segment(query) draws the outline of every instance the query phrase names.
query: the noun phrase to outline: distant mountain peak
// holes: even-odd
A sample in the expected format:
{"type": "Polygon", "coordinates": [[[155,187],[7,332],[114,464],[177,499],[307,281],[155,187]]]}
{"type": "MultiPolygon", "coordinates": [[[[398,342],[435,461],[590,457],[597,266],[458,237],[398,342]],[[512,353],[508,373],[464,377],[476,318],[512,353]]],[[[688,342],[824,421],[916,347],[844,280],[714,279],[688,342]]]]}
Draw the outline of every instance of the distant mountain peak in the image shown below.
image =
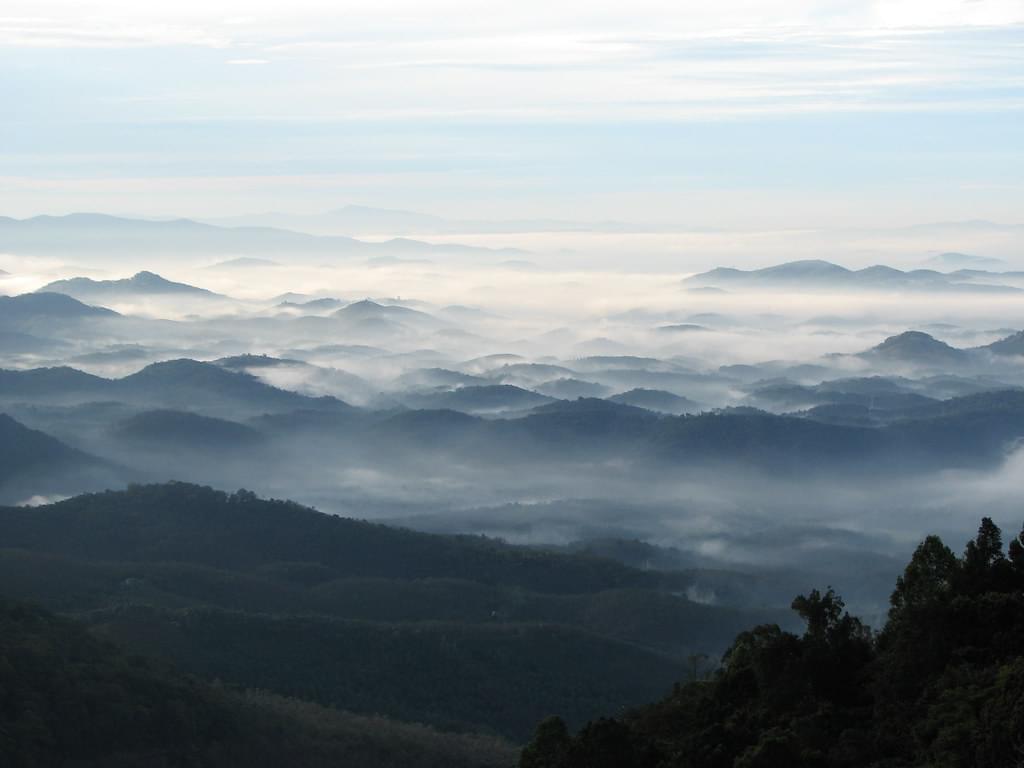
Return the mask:
{"type": "Polygon", "coordinates": [[[982,348],[998,355],[1024,355],[1024,331],[1019,331],[996,341],[982,348]]]}
{"type": "MultiPolygon", "coordinates": [[[[249,258],[272,255],[292,258],[300,254],[328,254],[333,257],[349,255],[380,256],[402,256],[411,253],[507,253],[508,249],[493,250],[484,247],[453,244],[434,244],[416,240],[389,242],[366,242],[335,232],[315,234],[287,228],[291,223],[304,221],[303,217],[283,217],[284,228],[273,226],[281,217],[264,220],[242,217],[215,224],[186,219],[153,219],[131,218],[91,213],[76,213],[62,216],[41,216],[25,219],[0,217],[0,251],[23,254],[79,253],[124,254],[192,254],[235,256],[244,252],[249,258]]],[[[381,225],[368,227],[365,231],[393,234],[400,233],[389,223],[395,218],[415,219],[413,214],[348,210],[347,214],[334,214],[333,217],[379,221],[381,225]]],[[[410,226],[399,230],[414,235],[424,227],[410,226]]],[[[429,217],[419,217],[427,226],[434,221],[429,217]]]]}
{"type": "Polygon", "coordinates": [[[63,293],[41,290],[37,292],[12,296],[0,296],[0,317],[16,313],[22,316],[34,315],[34,316],[55,318],[64,317],[117,317],[118,313],[106,308],[89,305],[63,293]]]}
{"type": "Polygon", "coordinates": [[[953,270],[966,268],[975,269],[1001,269],[1006,267],[1006,262],[1000,259],[956,252],[944,252],[936,255],[928,259],[925,263],[932,266],[953,270]]]}
{"type": "Polygon", "coordinates": [[[207,290],[190,285],[169,280],[156,273],[144,270],[138,272],[129,278],[110,280],[95,280],[84,277],[78,277],[51,282],[41,288],[37,292],[59,293],[83,299],[96,298],[116,299],[120,295],[129,296],[163,294],[188,295],[194,297],[212,298],[220,296],[207,290]]]}
{"type": "Polygon", "coordinates": [[[688,287],[719,288],[723,286],[756,289],[821,290],[914,291],[998,292],[1015,294],[1019,289],[1011,285],[998,283],[999,273],[981,274],[992,280],[992,284],[981,283],[962,273],[945,273],[930,269],[904,271],[885,265],[876,265],[854,270],[823,260],[799,260],[759,269],[743,270],[732,268],[718,268],[686,278],[684,282],[688,287]]]}
{"type": "Polygon", "coordinates": [[[347,305],[333,313],[332,317],[354,319],[364,321],[374,320],[421,321],[436,322],[436,318],[427,313],[407,307],[393,304],[382,304],[367,298],[347,305]]]}
{"type": "Polygon", "coordinates": [[[35,478],[41,487],[42,482],[59,484],[60,478],[78,469],[101,466],[102,462],[94,457],[72,448],[56,438],[43,432],[29,428],[5,413],[0,413],[0,487],[9,482],[14,482],[23,477],[35,478]]]}
{"type": "Polygon", "coordinates": [[[167,279],[160,275],[150,271],[144,270],[138,272],[125,281],[111,281],[114,282],[124,282],[147,289],[166,291],[177,291],[209,293],[209,291],[186,284],[172,281],[167,279]]]}
{"type": "Polygon", "coordinates": [[[607,399],[613,402],[646,409],[653,411],[674,414],[695,413],[701,410],[697,403],[689,399],[667,391],[642,388],[636,388],[614,395],[607,399]]]}
{"type": "Polygon", "coordinates": [[[766,268],[762,271],[771,272],[804,273],[848,274],[851,270],[831,262],[820,259],[807,259],[805,260],[798,260],[771,267],[766,268]]]}
{"type": "Polygon", "coordinates": [[[961,361],[967,354],[964,350],[958,349],[922,331],[910,330],[887,338],[864,354],[896,361],[928,363],[961,361]]]}
{"type": "Polygon", "coordinates": [[[874,348],[877,349],[893,348],[909,344],[926,345],[935,345],[952,348],[947,344],[937,339],[931,335],[923,331],[913,330],[909,330],[886,338],[886,339],[874,348]]]}

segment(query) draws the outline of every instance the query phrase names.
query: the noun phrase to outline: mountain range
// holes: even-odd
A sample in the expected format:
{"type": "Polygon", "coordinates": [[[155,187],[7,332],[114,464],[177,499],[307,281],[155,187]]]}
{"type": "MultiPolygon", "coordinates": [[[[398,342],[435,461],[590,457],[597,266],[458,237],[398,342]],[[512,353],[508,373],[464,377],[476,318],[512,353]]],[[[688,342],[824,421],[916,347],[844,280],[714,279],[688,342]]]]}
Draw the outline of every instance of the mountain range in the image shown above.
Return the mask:
{"type": "Polygon", "coordinates": [[[325,235],[341,234],[348,235],[437,235],[599,231],[604,232],[623,232],[636,228],[615,222],[586,223],[547,219],[528,219],[495,221],[448,219],[438,216],[405,210],[387,209],[356,205],[347,205],[324,213],[303,215],[276,213],[268,213],[238,216],[208,220],[211,224],[239,227],[273,227],[325,235]]]}
{"type": "Polygon", "coordinates": [[[57,321],[68,321],[72,322],[95,319],[108,319],[118,317],[118,313],[106,308],[88,305],[61,293],[42,293],[22,294],[14,296],[0,296],[0,320],[6,329],[19,328],[27,328],[40,324],[57,321]]]}
{"type": "Polygon", "coordinates": [[[188,359],[179,359],[153,363],[134,373],[119,379],[108,379],[67,367],[20,370],[0,370],[0,398],[71,403],[84,403],[105,399],[124,403],[147,404],[163,407],[180,407],[226,413],[259,413],[300,409],[327,410],[348,408],[343,402],[331,397],[310,397],[294,392],[274,387],[245,372],[230,370],[220,365],[188,359]]]}
{"type": "Polygon", "coordinates": [[[989,344],[970,348],[958,348],[946,343],[923,331],[911,330],[888,337],[877,345],[856,355],[865,361],[888,363],[901,363],[947,370],[961,369],[971,363],[984,362],[980,355],[986,354],[999,358],[1024,354],[1024,332],[1017,332],[989,344]]]}
{"type": "Polygon", "coordinates": [[[946,252],[935,255],[925,262],[928,266],[941,270],[957,270],[961,269],[994,270],[998,271],[1006,268],[1006,262],[1000,259],[956,252],[946,252]]]}
{"type": "Polygon", "coordinates": [[[383,242],[366,242],[338,235],[321,236],[270,227],[222,227],[186,219],[166,220],[133,219],[93,213],[75,213],[63,216],[38,216],[26,219],[0,217],[0,251],[18,254],[134,256],[142,252],[180,257],[186,254],[242,256],[269,256],[324,255],[342,257],[363,257],[442,254],[489,255],[506,257],[523,253],[514,249],[494,249],[454,244],[436,245],[420,241],[397,238],[383,242]]]}
{"type": "Polygon", "coordinates": [[[946,366],[956,366],[968,361],[969,351],[956,348],[935,338],[929,334],[919,331],[908,331],[888,338],[876,346],[860,354],[862,358],[875,359],[894,362],[906,362],[925,365],[946,366]]]}
{"type": "Polygon", "coordinates": [[[854,270],[823,260],[802,260],[754,270],[744,270],[721,267],[686,278],[682,284],[692,288],[706,288],[778,290],[832,290],[969,292],[990,293],[1014,293],[1022,290],[1012,285],[999,284],[1001,279],[1022,277],[1021,273],[1003,273],[978,270],[963,270],[946,273],[928,269],[904,271],[880,265],[854,270]]]}
{"type": "MultiPolygon", "coordinates": [[[[77,765],[86,768],[200,764],[209,768],[273,768],[284,765],[324,768],[343,765],[353,768],[505,768],[515,761],[513,746],[493,736],[446,734],[430,728],[372,716],[360,716],[266,692],[249,691],[200,680],[158,659],[140,657],[110,642],[82,622],[49,613],[35,605],[0,598],[0,672],[0,687],[9,706],[0,711],[0,761],[9,766],[77,765]]],[[[44,559],[38,564],[48,569],[57,563],[44,559]]]]}
{"type": "Polygon", "coordinates": [[[95,280],[84,277],[78,277],[50,282],[35,292],[40,293],[56,293],[71,296],[83,302],[98,302],[157,296],[170,296],[182,298],[224,298],[210,291],[183,283],[170,281],[157,274],[147,271],[140,271],[130,278],[111,280],[95,280]]]}
{"type": "Polygon", "coordinates": [[[687,398],[666,391],[637,388],[609,397],[610,401],[643,408],[654,411],[677,415],[688,413],[698,413],[701,409],[699,404],[687,398]]]}
{"type": "Polygon", "coordinates": [[[323,514],[290,502],[264,501],[245,491],[227,494],[192,485],[173,483],[88,495],[33,509],[0,507],[0,580],[7,598],[29,599],[87,621],[95,631],[135,652],[167,660],[202,678],[304,698],[354,712],[434,724],[449,730],[484,730],[522,739],[535,720],[558,708],[577,724],[663,692],[666,682],[682,674],[685,655],[695,649],[714,653],[741,628],[769,614],[696,604],[677,595],[698,577],[695,573],[642,571],[593,555],[517,547],[481,537],[431,535],[323,514]]]}
{"type": "MultiPolygon", "coordinates": [[[[240,356],[207,363],[184,358],[155,363],[119,379],[108,379],[68,367],[0,371],[0,407],[35,428],[80,441],[102,424],[116,440],[109,458],[130,463],[127,442],[157,444],[165,438],[178,446],[192,446],[182,456],[200,456],[216,445],[227,455],[263,446],[271,457],[274,441],[312,435],[338,450],[373,462],[414,456],[418,450],[473,463],[610,459],[627,456],[671,464],[734,461],[777,467],[829,467],[844,459],[863,466],[951,467],[992,461],[1020,432],[1019,391],[995,378],[979,380],[949,374],[1018,351],[1021,333],[980,348],[958,350],[921,331],[907,331],[855,356],[862,360],[939,372],[918,382],[891,378],[839,379],[811,386],[783,378],[743,384],[747,403],[776,413],[747,409],[702,410],[695,402],[663,390],[635,389],[602,398],[560,399],[538,392],[573,370],[553,364],[508,363],[483,377],[444,369],[423,369],[402,379],[408,389],[395,391],[380,409],[354,407],[334,397],[314,397],[275,387],[252,374],[285,366],[311,377],[322,369],[299,361],[260,356],[240,356]],[[959,448],[957,431],[968,417],[978,422],[959,448]]],[[[604,383],[635,370],[599,367],[642,364],[640,359],[586,358],[573,363],[604,383]]],[[[687,374],[640,369],[645,377],[690,380],[687,374]]],[[[88,449],[103,456],[101,440],[88,449]]],[[[250,471],[258,474],[261,463],[252,459],[250,471]]],[[[418,311],[392,306],[397,311],[418,315],[418,311]]]]}
{"type": "Polygon", "coordinates": [[[7,502],[23,500],[38,495],[40,491],[51,496],[98,489],[110,484],[120,484],[132,478],[131,473],[109,462],[76,449],[45,433],[28,428],[6,414],[0,412],[0,498],[7,502]]]}

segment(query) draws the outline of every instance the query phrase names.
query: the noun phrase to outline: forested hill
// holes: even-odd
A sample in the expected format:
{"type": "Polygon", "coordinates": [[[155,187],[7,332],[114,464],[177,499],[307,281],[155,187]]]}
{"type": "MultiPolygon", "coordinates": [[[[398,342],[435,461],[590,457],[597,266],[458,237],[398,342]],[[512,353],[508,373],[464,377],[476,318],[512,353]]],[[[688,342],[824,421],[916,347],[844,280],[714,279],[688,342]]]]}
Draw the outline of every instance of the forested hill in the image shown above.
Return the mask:
{"type": "Polygon", "coordinates": [[[250,571],[284,563],[303,563],[320,569],[314,580],[343,577],[448,578],[520,587],[540,592],[583,593],[616,588],[656,586],[663,577],[623,566],[604,558],[550,553],[474,536],[438,536],[325,514],[292,502],[259,499],[246,491],[230,494],[181,482],[78,496],[49,506],[33,508],[0,507],[0,529],[4,546],[93,560],[196,563],[215,568],[250,571]]]}
{"type": "Polygon", "coordinates": [[[765,624],[740,634],[726,655],[721,669],[706,681],[676,686],[669,697],[615,719],[595,720],[573,736],[558,717],[545,720],[521,756],[520,768],[776,768],[795,766],[838,768],[938,766],[953,768],[1007,768],[1024,764],[1024,532],[1012,539],[1005,554],[1000,530],[987,518],[959,558],[936,536],[920,544],[893,591],[887,625],[876,635],[844,610],[843,601],[830,590],[796,598],[792,605],[807,625],[802,637],[765,624]]]}
{"type": "Polygon", "coordinates": [[[432,535],[324,514],[290,502],[262,500],[245,491],[229,494],[181,482],[80,496],[54,504],[30,508],[0,508],[0,597],[31,601],[89,623],[92,631],[139,653],[164,659],[202,678],[267,690],[363,714],[378,714],[453,730],[495,733],[522,743],[539,718],[560,711],[574,724],[621,711],[663,694],[687,669],[690,654],[718,655],[739,631],[777,614],[693,602],[682,596],[697,574],[645,572],[593,555],[542,551],[481,537],[432,535]]]}
{"type": "Polygon", "coordinates": [[[206,684],[157,663],[126,655],[112,645],[97,640],[80,625],[28,605],[0,600],[0,764],[8,768],[45,768],[74,765],[83,768],[121,768],[187,766],[210,768],[277,768],[281,766],[375,768],[488,768],[508,765],[515,755],[500,740],[447,734],[377,718],[359,717],[259,692],[234,690],[206,684]]]}

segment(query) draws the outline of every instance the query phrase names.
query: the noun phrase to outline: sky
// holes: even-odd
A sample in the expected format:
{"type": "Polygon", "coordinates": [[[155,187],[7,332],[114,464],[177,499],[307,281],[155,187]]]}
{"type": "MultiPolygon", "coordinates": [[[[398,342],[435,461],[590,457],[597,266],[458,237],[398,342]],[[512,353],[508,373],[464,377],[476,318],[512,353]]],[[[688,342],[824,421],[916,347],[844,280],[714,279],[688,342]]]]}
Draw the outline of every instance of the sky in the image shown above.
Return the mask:
{"type": "Polygon", "coordinates": [[[370,2],[187,0],[165,3],[118,0],[4,0],[0,12],[0,215],[22,216],[75,211],[206,217],[273,211],[312,213],[352,204],[416,210],[449,217],[503,219],[551,217],[583,221],[611,220],[695,228],[897,227],[938,221],[989,220],[1007,224],[1024,224],[1024,0],[720,0],[714,2],[527,0],[503,4],[446,0],[377,0],[370,2]]]}

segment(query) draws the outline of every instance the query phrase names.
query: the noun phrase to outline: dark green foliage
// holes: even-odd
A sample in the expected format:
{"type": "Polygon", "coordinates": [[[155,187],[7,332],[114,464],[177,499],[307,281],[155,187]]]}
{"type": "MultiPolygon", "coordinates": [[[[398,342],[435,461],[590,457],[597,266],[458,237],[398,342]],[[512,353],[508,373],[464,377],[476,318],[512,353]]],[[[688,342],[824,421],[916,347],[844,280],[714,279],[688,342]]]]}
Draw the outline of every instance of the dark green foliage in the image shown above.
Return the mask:
{"type": "Polygon", "coordinates": [[[595,557],[556,554],[507,545],[480,537],[430,535],[324,514],[291,502],[258,500],[252,493],[229,494],[180,482],[162,485],[136,486],[127,491],[83,495],[42,509],[0,508],[0,526],[4,547],[30,549],[83,559],[146,562],[188,562],[216,568],[250,571],[276,563],[299,562],[323,565],[333,577],[408,578],[463,578],[482,583],[515,586],[550,593],[583,593],[616,588],[657,586],[662,578],[595,557]]]}
{"type": "Polygon", "coordinates": [[[653,759],[655,755],[650,746],[641,744],[628,727],[617,720],[603,718],[587,724],[576,738],[571,738],[563,720],[557,717],[549,717],[538,726],[534,739],[523,748],[519,764],[520,768],[557,768],[561,766],[576,768],[638,768],[653,759]]]}
{"type": "Polygon", "coordinates": [[[979,594],[1008,586],[1011,578],[1009,563],[1003,553],[1001,532],[991,519],[986,517],[982,519],[976,539],[967,543],[962,562],[962,590],[979,594]]]}
{"type": "Polygon", "coordinates": [[[554,768],[562,764],[567,756],[571,741],[570,735],[566,724],[562,718],[553,716],[548,718],[540,723],[531,742],[525,746],[522,752],[519,764],[521,768],[554,768]]]}
{"type": "Polygon", "coordinates": [[[513,546],[485,538],[430,535],[326,515],[292,503],[261,500],[245,490],[230,495],[191,485],[169,484],[77,497],[51,506],[0,510],[0,593],[80,617],[131,649],[172,659],[186,671],[243,685],[264,688],[344,708],[461,729],[484,729],[524,739],[542,715],[559,710],[575,728],[593,717],[615,714],[660,694],[689,669],[688,656],[720,653],[740,629],[768,618],[767,614],[696,604],[678,596],[693,576],[640,571],[593,555],[559,553],[513,546]]]}
{"type": "Polygon", "coordinates": [[[343,765],[358,768],[413,766],[436,768],[509,765],[509,748],[497,740],[440,734],[426,728],[352,715],[252,691],[246,692],[211,686],[177,673],[163,665],[127,655],[90,635],[83,627],[27,605],[0,601],[0,764],[8,768],[44,768],[73,765],[88,768],[199,766],[206,768],[255,768],[297,765],[312,768],[343,765]]]}
{"type": "Polygon", "coordinates": [[[582,754],[595,761],[602,749],[617,751],[617,764],[661,768],[737,768],[807,766],[834,768],[937,766],[952,768],[1004,768],[1024,762],[1024,602],[1024,533],[1012,540],[1008,555],[1004,554],[1001,531],[987,517],[959,559],[936,536],[928,537],[917,549],[893,592],[888,622],[876,637],[844,610],[843,602],[831,589],[798,597],[792,604],[807,626],[801,637],[768,624],[740,634],[712,680],[677,686],[669,698],[623,716],[612,725],[599,720],[566,740],[552,738],[549,720],[521,756],[522,767],[575,768],[574,755],[582,754]]]}
{"type": "Polygon", "coordinates": [[[96,631],[136,651],[168,659],[188,672],[248,687],[261,688],[357,712],[383,713],[401,720],[427,722],[449,730],[488,730],[524,740],[547,711],[560,710],[576,726],[603,713],[613,714],[666,691],[667,681],[682,675],[682,666],[645,650],[558,625],[418,623],[385,624],[316,617],[276,617],[211,610],[160,611],[134,607],[91,615],[96,631]]]}
{"type": "Polygon", "coordinates": [[[187,765],[194,762],[199,745],[226,737],[231,728],[224,712],[207,700],[191,681],[170,678],[148,664],[116,654],[110,647],[100,644],[77,626],[24,605],[0,603],[0,743],[4,765],[56,765],[68,757],[89,761],[109,758],[113,764],[130,765],[132,757],[144,759],[153,747],[165,750],[168,765],[187,765]]]}
{"type": "Polygon", "coordinates": [[[615,589],[588,593],[554,595],[460,579],[340,578],[328,567],[313,563],[280,562],[263,566],[247,573],[181,563],[126,563],[92,562],[41,553],[0,549],[0,585],[7,596],[36,601],[54,610],[82,612],[127,605],[145,605],[163,608],[198,606],[274,614],[290,613],[317,614],[384,623],[437,621],[473,624],[546,623],[574,626],[594,634],[646,647],[682,660],[692,652],[716,653],[727,646],[738,631],[772,614],[702,605],[653,589],[615,589]]]}
{"type": "Polygon", "coordinates": [[[899,617],[901,611],[933,603],[949,593],[959,572],[959,563],[953,552],[936,536],[929,536],[918,547],[903,574],[897,578],[896,588],[890,599],[891,607],[890,618],[895,619],[899,617]]]}
{"type": "Polygon", "coordinates": [[[1008,548],[1008,557],[1011,568],[1019,579],[1024,578],[1024,532],[1011,539],[1008,548]]]}

